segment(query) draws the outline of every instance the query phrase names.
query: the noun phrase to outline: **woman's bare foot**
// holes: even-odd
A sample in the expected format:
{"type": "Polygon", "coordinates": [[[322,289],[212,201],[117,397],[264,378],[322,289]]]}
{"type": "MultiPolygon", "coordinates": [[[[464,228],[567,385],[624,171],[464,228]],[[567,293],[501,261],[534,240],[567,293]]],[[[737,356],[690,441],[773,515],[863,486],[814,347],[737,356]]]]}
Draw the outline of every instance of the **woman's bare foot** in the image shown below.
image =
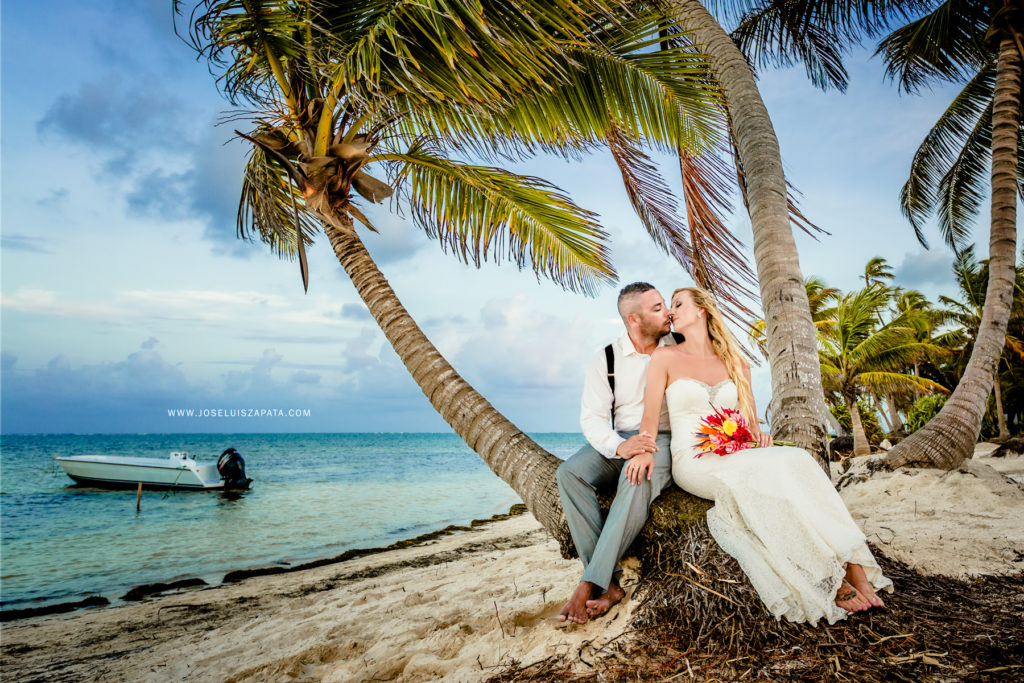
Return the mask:
{"type": "Polygon", "coordinates": [[[845,610],[852,612],[864,611],[871,607],[870,603],[862,596],[858,592],[848,580],[844,579],[835,597],[835,604],[845,610]]]}
{"type": "Polygon", "coordinates": [[[876,594],[861,565],[851,563],[847,565],[846,579],[861,596],[869,603],[869,607],[884,607],[885,605],[881,598],[876,594]]]}
{"type": "Polygon", "coordinates": [[[592,582],[582,581],[575,590],[569,600],[563,607],[558,616],[559,621],[568,621],[581,624],[586,623],[588,619],[588,610],[587,605],[589,600],[594,597],[597,587],[592,582]]]}
{"type": "Polygon", "coordinates": [[[622,600],[625,596],[625,592],[616,581],[612,580],[607,591],[597,597],[586,602],[586,611],[590,618],[596,618],[604,614],[613,606],[622,600]]]}

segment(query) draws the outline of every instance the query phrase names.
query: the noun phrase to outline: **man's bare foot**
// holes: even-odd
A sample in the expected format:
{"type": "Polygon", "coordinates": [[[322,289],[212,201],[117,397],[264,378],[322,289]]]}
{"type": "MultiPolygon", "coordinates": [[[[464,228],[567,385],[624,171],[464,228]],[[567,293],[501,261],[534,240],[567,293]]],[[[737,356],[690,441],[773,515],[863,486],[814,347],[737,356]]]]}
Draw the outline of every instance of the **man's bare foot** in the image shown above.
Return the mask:
{"type": "Polygon", "coordinates": [[[625,596],[625,592],[614,579],[612,580],[607,591],[597,597],[586,602],[586,611],[590,618],[596,618],[604,614],[613,606],[622,600],[625,596]]]}
{"type": "Polygon", "coordinates": [[[858,592],[848,580],[844,579],[835,597],[835,604],[840,607],[848,611],[853,612],[863,611],[871,607],[870,603],[858,592]]]}
{"type": "Polygon", "coordinates": [[[581,624],[586,623],[588,619],[588,614],[587,603],[595,594],[597,587],[593,583],[586,581],[581,581],[566,604],[564,606],[558,616],[559,621],[568,621],[581,624]]]}
{"type": "Polygon", "coordinates": [[[884,607],[885,605],[881,598],[876,594],[861,565],[851,563],[847,567],[846,579],[853,587],[868,603],[869,607],[884,607]]]}

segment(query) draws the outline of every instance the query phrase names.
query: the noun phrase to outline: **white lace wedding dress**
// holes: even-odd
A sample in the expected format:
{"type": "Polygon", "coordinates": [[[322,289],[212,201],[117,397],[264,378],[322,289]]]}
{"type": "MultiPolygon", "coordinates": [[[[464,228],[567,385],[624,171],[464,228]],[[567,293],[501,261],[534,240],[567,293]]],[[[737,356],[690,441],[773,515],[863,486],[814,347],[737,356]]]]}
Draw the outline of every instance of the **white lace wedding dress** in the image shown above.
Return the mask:
{"type": "Polygon", "coordinates": [[[711,533],[722,548],[737,560],[765,605],[775,617],[813,624],[824,617],[831,625],[849,614],[833,602],[845,574],[844,563],[860,563],[874,588],[892,590],[892,582],[882,574],[860,531],[828,477],[806,450],[790,447],[751,448],[723,456],[711,452],[695,458],[698,424],[716,408],[737,408],[737,386],[729,379],[714,386],[689,378],[674,380],[666,389],[672,436],[673,479],[685,491],[716,502],[706,515],[711,533]]]}

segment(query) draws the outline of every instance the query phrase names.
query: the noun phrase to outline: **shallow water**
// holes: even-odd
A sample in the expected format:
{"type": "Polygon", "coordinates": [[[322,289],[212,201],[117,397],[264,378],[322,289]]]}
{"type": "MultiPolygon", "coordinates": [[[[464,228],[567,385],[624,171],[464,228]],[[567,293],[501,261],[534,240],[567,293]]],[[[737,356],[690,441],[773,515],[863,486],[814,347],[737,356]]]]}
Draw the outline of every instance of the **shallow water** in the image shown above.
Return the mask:
{"type": "MultiPolygon", "coordinates": [[[[463,524],[506,511],[520,499],[454,434],[181,434],[177,435],[4,435],[0,460],[0,601],[5,609],[72,600],[97,593],[116,600],[132,586],[194,575],[215,583],[230,569],[269,563],[290,564],[335,555],[349,548],[382,546],[452,524],[463,524]],[[187,450],[202,463],[212,463],[230,445],[245,457],[247,475],[255,480],[250,491],[243,493],[142,491],[141,512],[135,512],[136,491],[108,491],[74,485],[52,457],[96,453],[164,458],[172,451],[187,450]]],[[[544,447],[564,459],[583,442],[579,434],[542,434],[533,436],[544,447]]]]}

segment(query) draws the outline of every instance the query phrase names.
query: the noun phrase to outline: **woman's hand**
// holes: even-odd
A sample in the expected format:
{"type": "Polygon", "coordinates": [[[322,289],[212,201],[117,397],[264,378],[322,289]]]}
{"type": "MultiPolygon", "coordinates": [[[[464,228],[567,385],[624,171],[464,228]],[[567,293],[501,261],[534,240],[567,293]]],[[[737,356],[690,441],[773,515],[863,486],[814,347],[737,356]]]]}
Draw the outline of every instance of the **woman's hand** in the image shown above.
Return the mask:
{"type": "Polygon", "coordinates": [[[757,432],[753,432],[752,435],[756,443],[756,448],[766,448],[773,445],[773,441],[771,435],[758,430],[757,432]]]}
{"type": "Polygon", "coordinates": [[[636,485],[640,484],[646,473],[646,479],[650,481],[653,470],[653,454],[649,453],[644,453],[628,460],[625,466],[627,477],[632,484],[636,485]]]}

